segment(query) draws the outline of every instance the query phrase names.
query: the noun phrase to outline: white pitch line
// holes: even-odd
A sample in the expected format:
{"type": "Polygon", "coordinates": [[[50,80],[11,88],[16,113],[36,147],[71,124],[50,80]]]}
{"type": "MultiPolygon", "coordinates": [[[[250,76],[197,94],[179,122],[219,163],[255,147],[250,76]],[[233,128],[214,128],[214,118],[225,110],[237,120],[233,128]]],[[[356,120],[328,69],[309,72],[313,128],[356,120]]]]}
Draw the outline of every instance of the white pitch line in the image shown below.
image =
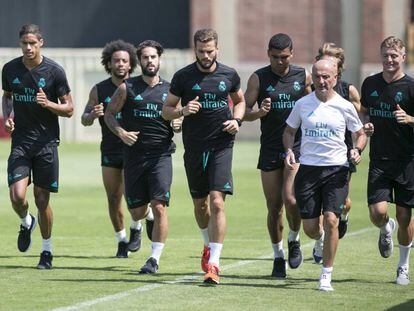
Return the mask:
{"type": "MultiPolygon", "coordinates": [[[[143,292],[158,288],[167,284],[175,284],[194,280],[199,278],[202,272],[192,275],[188,275],[169,281],[141,286],[136,288],[115,294],[106,296],[74,304],[74,305],[52,309],[52,311],[68,311],[79,310],[83,309],[102,303],[110,301],[115,301],[132,295],[136,293],[143,292]]],[[[222,271],[240,267],[253,263],[257,260],[269,258],[273,257],[273,252],[272,254],[264,255],[251,260],[244,260],[240,261],[230,264],[224,266],[219,269],[222,271]]],[[[369,228],[365,228],[358,231],[347,233],[347,237],[356,236],[376,229],[374,226],[369,228]]],[[[313,241],[306,244],[302,245],[302,248],[307,248],[313,246],[314,242],[313,241]]]]}

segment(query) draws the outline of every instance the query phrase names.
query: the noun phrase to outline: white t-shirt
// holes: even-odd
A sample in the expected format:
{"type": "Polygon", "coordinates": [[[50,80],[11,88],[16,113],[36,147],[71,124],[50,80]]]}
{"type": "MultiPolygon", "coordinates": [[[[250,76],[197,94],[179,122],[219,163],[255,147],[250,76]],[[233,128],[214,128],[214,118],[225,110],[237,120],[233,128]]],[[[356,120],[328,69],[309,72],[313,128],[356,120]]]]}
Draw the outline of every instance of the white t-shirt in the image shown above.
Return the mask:
{"type": "Polygon", "coordinates": [[[301,155],[299,159],[301,164],[307,165],[320,166],[343,165],[348,166],[347,152],[347,148],[344,141],[345,132],[346,128],[352,132],[356,132],[362,128],[362,124],[358,117],[356,110],[352,103],[344,99],[337,94],[326,102],[321,102],[316,96],[314,91],[306,96],[297,101],[286,122],[291,127],[296,129],[301,127],[302,135],[301,146],[300,151],[301,155]]]}

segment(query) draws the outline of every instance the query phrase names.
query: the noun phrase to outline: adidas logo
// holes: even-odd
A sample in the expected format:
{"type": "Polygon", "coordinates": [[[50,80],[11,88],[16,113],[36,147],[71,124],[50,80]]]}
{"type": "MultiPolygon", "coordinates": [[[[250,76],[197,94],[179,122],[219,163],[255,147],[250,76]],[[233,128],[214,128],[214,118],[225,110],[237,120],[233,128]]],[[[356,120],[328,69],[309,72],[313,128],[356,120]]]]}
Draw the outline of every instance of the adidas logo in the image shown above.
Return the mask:
{"type": "Polygon", "coordinates": [[[269,92],[274,92],[275,90],[275,88],[273,86],[269,85],[267,89],[265,90],[269,92]]]}
{"type": "Polygon", "coordinates": [[[105,103],[109,103],[111,100],[112,99],[108,96],[109,97],[106,97],[104,101],[105,103]]]}
{"type": "Polygon", "coordinates": [[[58,188],[58,184],[57,181],[54,181],[51,185],[52,188],[58,188]]]}
{"type": "Polygon", "coordinates": [[[225,189],[231,189],[231,186],[228,181],[224,186],[225,189]]]}
{"type": "Polygon", "coordinates": [[[201,87],[196,83],[192,88],[192,90],[201,90],[201,87]]]}
{"type": "Polygon", "coordinates": [[[377,91],[376,90],[374,91],[369,95],[372,97],[378,97],[379,96],[377,91]]]}
{"type": "Polygon", "coordinates": [[[141,95],[139,94],[133,99],[137,101],[142,101],[143,99],[141,95]]]}
{"type": "Polygon", "coordinates": [[[12,84],[20,84],[21,83],[18,77],[16,77],[12,82],[12,84]]]}

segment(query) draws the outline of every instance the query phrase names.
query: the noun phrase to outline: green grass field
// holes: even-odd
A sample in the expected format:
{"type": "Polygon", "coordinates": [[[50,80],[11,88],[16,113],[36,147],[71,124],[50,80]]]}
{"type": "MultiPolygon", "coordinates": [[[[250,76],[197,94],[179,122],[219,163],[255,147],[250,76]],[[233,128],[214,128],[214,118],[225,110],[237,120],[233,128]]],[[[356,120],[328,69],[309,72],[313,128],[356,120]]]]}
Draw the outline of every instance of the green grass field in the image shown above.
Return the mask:
{"type": "MultiPolygon", "coordinates": [[[[150,243],[145,236],[141,250],[126,259],[115,259],[116,244],[106,207],[106,200],[101,178],[98,144],[63,144],[60,148],[60,193],[52,195],[51,202],[55,217],[53,234],[54,270],[40,271],[35,269],[40,251],[41,239],[39,229],[34,230],[32,248],[26,253],[19,253],[16,244],[19,221],[9,202],[6,181],[6,163],[10,147],[7,141],[0,144],[0,310],[139,310],[405,310],[414,310],[414,282],[404,288],[394,284],[398,253],[397,245],[391,258],[382,259],[377,249],[378,230],[370,224],[365,198],[368,155],[364,154],[363,162],[353,177],[351,195],[353,202],[349,232],[339,244],[333,277],[334,292],[328,293],[316,291],[320,268],[310,260],[313,243],[301,232],[305,262],[298,270],[288,270],[287,280],[276,280],[269,277],[272,268],[271,249],[266,227],[266,212],[257,165],[258,143],[237,142],[235,147],[233,171],[236,194],[226,200],[228,230],[222,254],[222,284],[216,287],[203,287],[199,264],[202,240],[194,219],[192,204],[188,192],[182,160],[182,147],[174,156],[174,177],[171,203],[169,209],[170,231],[158,274],[153,276],[139,275],[138,270],[150,254],[150,243]]],[[[35,213],[31,186],[28,192],[31,213],[35,213]]],[[[396,214],[392,205],[391,216],[396,214]]]]}

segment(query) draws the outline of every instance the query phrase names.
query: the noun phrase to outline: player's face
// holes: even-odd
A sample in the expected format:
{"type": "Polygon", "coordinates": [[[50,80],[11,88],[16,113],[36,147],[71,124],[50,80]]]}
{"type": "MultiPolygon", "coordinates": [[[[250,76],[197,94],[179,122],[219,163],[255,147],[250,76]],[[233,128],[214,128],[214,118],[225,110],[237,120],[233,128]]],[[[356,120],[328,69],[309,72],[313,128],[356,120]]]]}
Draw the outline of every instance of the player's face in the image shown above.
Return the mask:
{"type": "Polygon", "coordinates": [[[109,65],[111,72],[112,75],[120,79],[124,79],[128,77],[129,73],[130,68],[131,70],[130,61],[130,57],[128,52],[126,51],[117,51],[112,54],[111,60],[109,65]]]}
{"type": "Polygon", "coordinates": [[[271,67],[273,71],[279,74],[284,74],[288,69],[290,62],[290,61],[293,56],[293,55],[292,51],[288,48],[286,48],[282,50],[275,49],[271,48],[273,49],[268,50],[268,56],[270,61],[271,67]]]}
{"type": "Polygon", "coordinates": [[[215,63],[217,58],[218,50],[214,40],[212,40],[205,42],[201,42],[197,41],[194,49],[197,62],[202,69],[209,70],[215,63]]]}
{"type": "Polygon", "coordinates": [[[43,45],[43,39],[39,39],[36,35],[32,34],[24,34],[20,39],[20,44],[24,58],[29,60],[33,60],[39,57],[40,55],[40,49],[43,45]]]}
{"type": "Polygon", "coordinates": [[[331,91],[335,85],[337,80],[336,70],[333,65],[329,66],[314,66],[312,70],[312,79],[315,87],[315,91],[316,91],[322,94],[327,93],[331,91]]]}
{"type": "Polygon", "coordinates": [[[140,63],[142,74],[146,76],[153,77],[157,75],[160,67],[160,58],[157,52],[157,49],[152,47],[147,47],[141,50],[140,63]]]}
{"type": "Polygon", "coordinates": [[[404,48],[401,50],[397,48],[389,48],[385,47],[381,49],[381,56],[383,68],[384,73],[385,72],[394,73],[400,70],[402,70],[402,66],[405,60],[406,54],[405,55],[405,50],[404,48]]]}

